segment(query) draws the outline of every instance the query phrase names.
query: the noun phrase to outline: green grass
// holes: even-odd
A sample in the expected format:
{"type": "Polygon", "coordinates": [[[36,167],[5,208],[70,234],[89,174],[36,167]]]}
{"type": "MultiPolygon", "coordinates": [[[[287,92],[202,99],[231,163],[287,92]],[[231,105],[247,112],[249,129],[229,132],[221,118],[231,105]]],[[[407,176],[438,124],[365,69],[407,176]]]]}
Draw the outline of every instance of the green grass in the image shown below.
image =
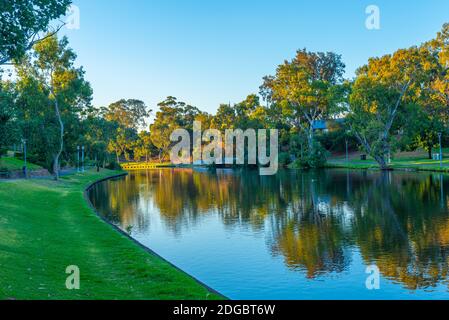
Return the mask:
{"type": "Polygon", "coordinates": [[[104,170],[99,173],[92,171],[62,178],[59,182],[48,180],[20,180],[0,182],[0,299],[217,299],[221,297],[210,292],[188,275],[176,269],[158,257],[149,253],[115,230],[96,216],[86,203],[83,194],[84,188],[90,183],[104,177],[112,175],[113,171],[104,170]],[[65,271],[68,265],[77,265],[80,269],[80,290],[67,290],[65,284],[67,275],[65,271]]]}
{"type": "MultiPolygon", "coordinates": [[[[449,172],[449,159],[447,158],[442,161],[442,165],[440,168],[440,161],[427,159],[420,155],[416,156],[416,155],[409,156],[405,155],[398,155],[391,163],[389,167],[393,169],[406,169],[420,171],[426,171],[449,172]]],[[[326,167],[348,168],[353,169],[378,169],[379,165],[370,157],[365,161],[360,160],[356,158],[350,158],[348,163],[345,158],[340,157],[338,158],[329,159],[326,167]]]]}
{"type": "MultiPolygon", "coordinates": [[[[0,160],[0,168],[7,168],[7,170],[11,171],[18,170],[22,170],[22,169],[24,165],[24,161],[16,158],[10,157],[1,157],[0,160]]],[[[27,163],[27,168],[30,170],[38,170],[43,168],[35,164],[27,163]]]]}

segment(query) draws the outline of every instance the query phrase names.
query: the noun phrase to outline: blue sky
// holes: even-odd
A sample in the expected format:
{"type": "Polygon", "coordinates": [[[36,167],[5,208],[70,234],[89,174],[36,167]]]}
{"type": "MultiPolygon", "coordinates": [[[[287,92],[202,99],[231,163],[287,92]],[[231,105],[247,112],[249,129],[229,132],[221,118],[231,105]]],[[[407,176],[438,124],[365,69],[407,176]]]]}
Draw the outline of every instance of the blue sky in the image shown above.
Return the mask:
{"type": "Polygon", "coordinates": [[[410,1],[402,0],[344,0],[336,1],[326,0],[264,1],[242,0],[212,1],[188,0],[184,1],[162,0],[73,0],[80,10],[80,30],[63,30],[69,38],[71,47],[78,53],[78,63],[84,66],[87,78],[91,83],[94,90],[94,104],[98,106],[108,104],[121,98],[140,98],[155,110],[157,103],[170,94],[207,112],[215,112],[220,103],[239,102],[251,93],[256,93],[264,75],[273,74],[277,65],[294,56],[296,50],[304,47],[312,51],[333,51],[342,55],[347,67],[347,77],[352,77],[356,68],[365,63],[370,56],[377,56],[433,38],[444,22],[449,22],[449,0],[410,1]],[[380,8],[381,30],[369,30],[365,27],[366,7],[373,4],[380,8]]]}

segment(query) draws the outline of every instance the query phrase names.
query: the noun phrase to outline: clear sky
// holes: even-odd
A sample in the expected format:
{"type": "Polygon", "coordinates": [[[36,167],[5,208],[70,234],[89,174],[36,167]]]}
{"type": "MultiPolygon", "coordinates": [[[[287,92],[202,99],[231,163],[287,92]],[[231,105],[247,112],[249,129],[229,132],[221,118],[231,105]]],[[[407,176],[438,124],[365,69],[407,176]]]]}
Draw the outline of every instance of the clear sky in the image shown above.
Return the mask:
{"type": "Polygon", "coordinates": [[[356,68],[365,63],[370,56],[377,56],[433,38],[444,22],[449,22],[449,0],[327,0],[278,0],[274,1],[232,0],[221,1],[189,0],[74,0],[74,4],[80,8],[80,30],[63,30],[69,38],[71,47],[78,53],[78,63],[83,65],[94,90],[94,104],[98,106],[108,104],[121,98],[135,98],[143,100],[154,110],[158,102],[171,95],[211,113],[215,112],[220,103],[239,102],[249,94],[256,93],[264,75],[273,74],[277,65],[294,56],[296,50],[304,47],[311,51],[333,51],[342,55],[347,67],[347,77],[352,77],[356,68]],[[365,27],[366,7],[373,4],[380,8],[380,30],[369,30],[365,27]]]}

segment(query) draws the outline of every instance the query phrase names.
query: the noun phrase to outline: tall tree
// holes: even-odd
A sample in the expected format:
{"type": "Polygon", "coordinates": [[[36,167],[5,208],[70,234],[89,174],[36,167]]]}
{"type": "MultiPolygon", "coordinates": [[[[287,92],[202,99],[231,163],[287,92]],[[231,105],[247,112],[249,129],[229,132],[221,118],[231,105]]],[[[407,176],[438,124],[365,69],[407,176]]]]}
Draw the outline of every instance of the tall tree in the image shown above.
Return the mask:
{"type": "Polygon", "coordinates": [[[13,91],[10,83],[4,83],[0,78],[0,149],[14,141],[17,136],[17,125],[14,120],[15,115],[14,100],[15,95],[13,91]]]}
{"type": "Polygon", "coordinates": [[[282,65],[278,66],[275,76],[268,76],[264,78],[264,82],[260,89],[260,93],[270,102],[278,103],[284,116],[290,119],[291,123],[307,134],[309,147],[309,152],[313,154],[314,136],[314,123],[320,119],[326,119],[329,115],[338,111],[339,104],[341,96],[339,88],[343,81],[343,77],[345,66],[342,61],[341,56],[331,52],[326,53],[320,52],[310,52],[305,49],[297,51],[295,58],[290,61],[285,61],[282,65]]]}
{"type": "Polygon", "coordinates": [[[147,119],[151,112],[142,100],[135,99],[122,99],[111,104],[106,108],[103,109],[103,113],[104,117],[107,121],[114,122],[118,124],[113,138],[109,142],[108,147],[109,151],[116,153],[117,162],[120,162],[120,156],[124,155],[126,160],[129,161],[131,152],[138,138],[138,130],[145,127],[147,119]]]}
{"type": "Polygon", "coordinates": [[[398,50],[392,55],[386,55],[380,58],[373,58],[369,60],[368,64],[358,69],[350,97],[350,106],[348,118],[353,133],[365,150],[369,154],[376,160],[382,169],[387,169],[388,165],[387,159],[393,148],[391,132],[396,123],[395,121],[400,113],[407,113],[407,108],[413,105],[414,100],[419,93],[421,85],[429,75],[429,66],[433,66],[431,56],[421,54],[418,47],[398,50]]]}
{"type": "Polygon", "coordinates": [[[155,148],[151,140],[151,137],[150,132],[146,131],[142,131],[138,134],[138,138],[134,146],[134,156],[135,160],[140,161],[142,157],[144,157],[146,162],[148,162],[151,156],[153,151],[155,148]]]}
{"type": "Polygon", "coordinates": [[[129,128],[137,130],[146,126],[146,122],[152,111],[147,107],[143,101],[136,99],[122,99],[109,105],[107,109],[104,110],[104,117],[109,121],[114,121],[120,124],[121,127],[125,128],[129,128]]]}
{"type": "MultiPolygon", "coordinates": [[[[54,20],[64,15],[72,1],[70,0],[2,0],[0,4],[0,65],[10,62],[15,59],[19,59],[38,42],[46,37],[51,28],[50,23],[54,20]]],[[[51,32],[55,33],[63,24],[56,28],[51,32]]]]}
{"type": "Polygon", "coordinates": [[[162,161],[163,157],[167,154],[172,143],[170,140],[170,136],[173,131],[179,128],[182,128],[191,131],[193,130],[193,123],[195,119],[203,113],[197,108],[178,100],[174,97],[170,96],[158,104],[160,110],[156,114],[155,122],[150,126],[151,142],[159,149],[159,161],[162,161]]]}
{"type": "MultiPolygon", "coordinates": [[[[18,72],[19,79],[24,82],[35,82],[38,90],[46,97],[48,105],[53,107],[53,116],[56,120],[56,126],[57,130],[47,128],[46,135],[52,136],[51,132],[57,131],[57,137],[52,138],[53,143],[48,146],[52,149],[52,169],[55,179],[59,179],[60,161],[60,157],[64,147],[64,119],[75,117],[91,104],[92,90],[89,83],[84,80],[84,72],[82,68],[76,68],[74,65],[76,55],[72,49],[68,48],[68,41],[66,37],[62,38],[59,42],[55,34],[39,42],[34,46],[32,54],[23,59],[20,64],[16,65],[18,72]]],[[[49,112],[47,108],[43,107],[42,113],[49,112]]]]}

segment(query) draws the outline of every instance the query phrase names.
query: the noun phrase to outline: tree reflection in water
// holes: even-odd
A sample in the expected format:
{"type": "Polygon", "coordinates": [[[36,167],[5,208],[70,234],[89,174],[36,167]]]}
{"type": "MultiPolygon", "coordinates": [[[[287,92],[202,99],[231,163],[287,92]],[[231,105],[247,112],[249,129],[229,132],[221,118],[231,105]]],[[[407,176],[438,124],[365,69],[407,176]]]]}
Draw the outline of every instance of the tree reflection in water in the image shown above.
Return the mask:
{"type": "Polygon", "coordinates": [[[130,226],[144,232],[150,223],[149,216],[138,212],[150,212],[156,207],[168,230],[179,235],[198,224],[208,215],[217,215],[226,227],[252,232],[265,231],[266,243],[273,256],[282,256],[289,269],[305,271],[307,278],[315,278],[331,272],[339,273],[347,269],[351,262],[351,248],[358,248],[365,264],[376,264],[384,276],[400,283],[408,289],[428,288],[441,283],[447,283],[449,256],[449,222],[447,190],[449,181],[448,177],[438,174],[430,174],[329,170],[311,172],[281,171],[275,176],[259,176],[257,170],[218,170],[214,172],[200,172],[190,169],[161,169],[134,173],[123,179],[103,183],[92,190],[90,196],[94,205],[111,221],[125,228],[130,226]]]}

